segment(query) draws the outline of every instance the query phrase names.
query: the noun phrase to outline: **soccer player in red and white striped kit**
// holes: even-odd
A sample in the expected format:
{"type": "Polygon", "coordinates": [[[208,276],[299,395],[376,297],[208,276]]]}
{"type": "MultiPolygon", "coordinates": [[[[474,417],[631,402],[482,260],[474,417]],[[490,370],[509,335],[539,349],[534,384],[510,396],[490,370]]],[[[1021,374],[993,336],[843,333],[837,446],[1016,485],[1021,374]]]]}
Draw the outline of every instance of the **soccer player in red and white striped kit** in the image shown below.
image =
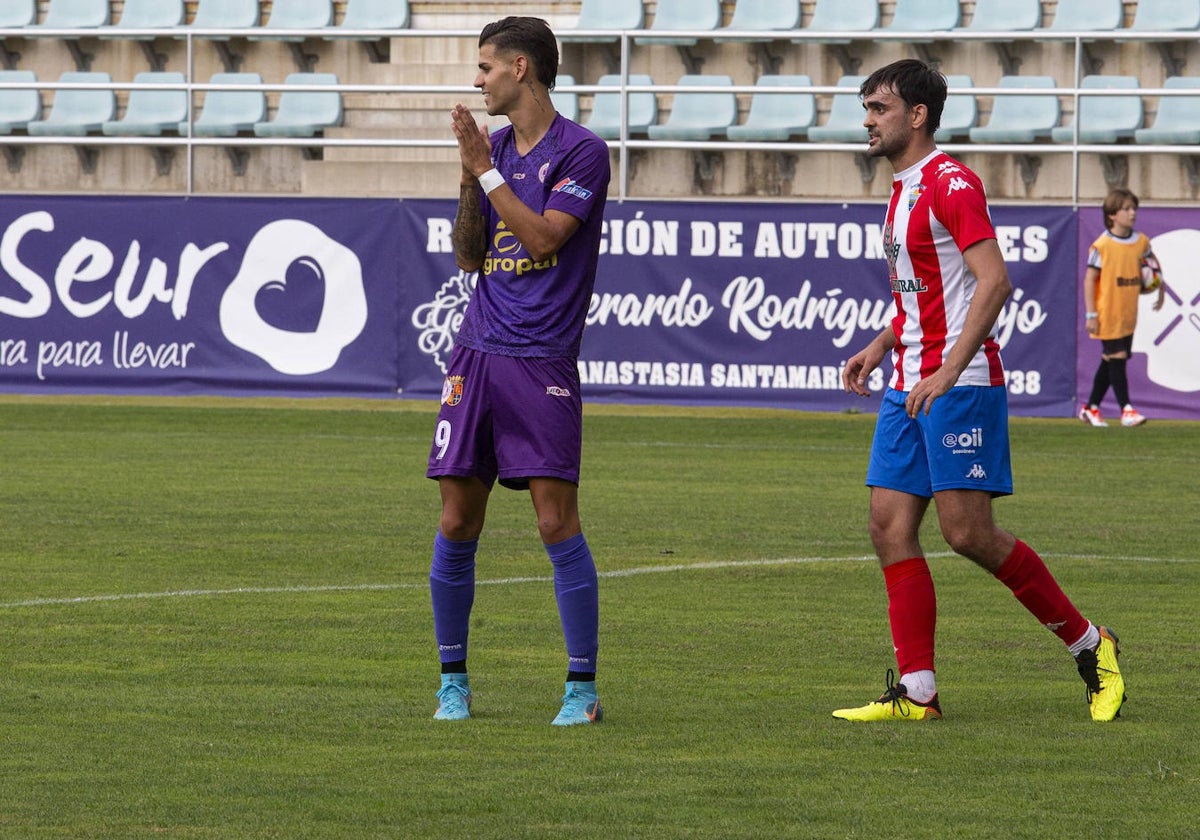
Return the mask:
{"type": "Polygon", "coordinates": [[[1086,684],[1091,717],[1099,722],[1115,719],[1125,698],[1115,634],[1082,616],[1035,551],[994,523],[991,499],[1012,493],[1005,378],[996,335],[996,320],[1012,289],[990,218],[985,192],[978,175],[937,148],[934,140],[947,94],[946,78],[922,62],[908,58],[876,70],[861,86],[869,155],[888,159],[895,175],[884,230],[884,248],[897,312],[890,326],[845,364],[842,383],[848,392],[867,396],[866,378],[890,354],[894,370],[879,411],[866,478],[870,491],[869,533],[882,566],[899,679],[888,668],[885,693],[865,706],[836,710],[833,717],[856,721],[936,719],[942,717],[934,668],[936,589],[919,540],[919,527],[932,498],[943,536],[951,548],[991,573],[1011,590],[1020,603],[1068,647],[1086,684]]]}

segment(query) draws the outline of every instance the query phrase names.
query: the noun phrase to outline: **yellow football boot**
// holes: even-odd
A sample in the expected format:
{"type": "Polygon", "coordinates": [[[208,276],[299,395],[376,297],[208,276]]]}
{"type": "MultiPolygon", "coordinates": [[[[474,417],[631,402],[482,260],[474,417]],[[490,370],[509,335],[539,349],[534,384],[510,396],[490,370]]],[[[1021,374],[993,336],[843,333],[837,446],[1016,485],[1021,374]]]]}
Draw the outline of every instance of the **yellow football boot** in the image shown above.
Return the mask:
{"type": "Polygon", "coordinates": [[[1121,706],[1126,698],[1124,682],[1118,666],[1119,647],[1117,635],[1109,628],[1099,626],[1100,642],[1095,651],[1087,650],[1076,657],[1078,670],[1087,685],[1087,698],[1092,719],[1099,722],[1111,721],[1119,716],[1121,706]]]}
{"type": "Polygon", "coordinates": [[[920,703],[908,697],[905,686],[894,682],[894,672],[889,668],[886,677],[886,689],[879,699],[861,707],[835,710],[832,714],[835,718],[853,721],[905,720],[916,721],[942,719],[942,714],[936,693],[928,703],[920,703]]]}

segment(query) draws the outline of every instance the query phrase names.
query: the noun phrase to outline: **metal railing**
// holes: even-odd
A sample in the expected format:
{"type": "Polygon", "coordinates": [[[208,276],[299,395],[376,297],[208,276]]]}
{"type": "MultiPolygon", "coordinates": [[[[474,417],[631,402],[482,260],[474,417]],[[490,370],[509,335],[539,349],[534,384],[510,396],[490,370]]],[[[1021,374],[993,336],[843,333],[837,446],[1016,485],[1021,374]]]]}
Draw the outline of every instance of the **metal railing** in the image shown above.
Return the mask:
{"type": "MultiPolygon", "coordinates": [[[[827,96],[846,93],[846,89],[824,84],[800,87],[638,85],[628,84],[634,39],[681,38],[708,41],[719,35],[722,41],[764,41],[801,44],[856,41],[921,43],[925,46],[968,41],[984,43],[1058,42],[1074,45],[1074,84],[1053,89],[981,87],[951,88],[949,93],[979,96],[1051,95],[1070,100],[1077,115],[1081,98],[1091,96],[1196,96],[1200,91],[1175,88],[1080,88],[1085,66],[1085,45],[1109,42],[1177,43],[1195,41],[1200,33],[1163,31],[1074,32],[1044,29],[1025,32],[975,32],[965,29],[942,32],[894,32],[883,28],[864,33],[808,31],[688,30],[665,32],[658,30],[559,30],[560,35],[616,39],[621,81],[617,86],[576,84],[559,88],[560,92],[581,94],[620,93],[620,137],[608,142],[618,153],[618,200],[629,198],[631,151],[665,149],[708,151],[829,152],[864,152],[863,144],[808,141],[683,141],[634,139],[629,135],[627,95],[642,92],[660,94],[716,92],[746,95],[804,93],[827,96]]],[[[478,38],[478,29],[432,29],[364,30],[331,27],[318,29],[244,28],[234,30],[179,27],[142,29],[108,26],[88,29],[0,28],[0,39],[102,38],[106,40],[160,38],[186,41],[185,84],[143,84],[115,80],[110,83],[0,82],[0,89],[28,89],[185,90],[189,96],[186,134],[145,136],[0,136],[0,145],[146,146],[183,147],[187,153],[185,193],[195,193],[194,150],[200,147],[296,146],[303,147],[454,148],[453,138],[303,137],[203,137],[192,135],[194,93],[218,90],[279,92],[306,91],[376,94],[460,94],[472,97],[477,91],[470,85],[427,85],[355,84],[341,81],[336,85],[299,85],[291,84],[219,85],[195,79],[196,42],[246,38],[269,41],[291,38],[337,41],[399,39],[478,38]]],[[[972,152],[1035,155],[1070,155],[1072,168],[1072,204],[1079,204],[1081,154],[1175,155],[1196,156],[1200,145],[1079,144],[1077,119],[1072,143],[945,143],[938,146],[951,153],[972,152]]]]}

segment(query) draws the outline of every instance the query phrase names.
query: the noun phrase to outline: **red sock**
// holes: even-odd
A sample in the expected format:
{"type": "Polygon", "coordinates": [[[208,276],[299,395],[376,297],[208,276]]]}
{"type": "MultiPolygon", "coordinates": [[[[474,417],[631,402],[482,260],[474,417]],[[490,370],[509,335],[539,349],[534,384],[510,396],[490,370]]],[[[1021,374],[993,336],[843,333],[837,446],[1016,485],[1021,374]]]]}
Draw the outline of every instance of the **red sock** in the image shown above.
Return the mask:
{"type": "Polygon", "coordinates": [[[1018,539],[1012,552],[995,574],[996,578],[1009,587],[1020,603],[1044,625],[1068,645],[1081,638],[1088,628],[1088,622],[1063,592],[1039,555],[1018,539]]]}
{"type": "Polygon", "coordinates": [[[936,620],[936,598],[934,584],[925,558],[916,556],[885,567],[883,571],[889,602],[889,619],[899,672],[903,674],[921,670],[934,670],[934,647],[936,620]]]}

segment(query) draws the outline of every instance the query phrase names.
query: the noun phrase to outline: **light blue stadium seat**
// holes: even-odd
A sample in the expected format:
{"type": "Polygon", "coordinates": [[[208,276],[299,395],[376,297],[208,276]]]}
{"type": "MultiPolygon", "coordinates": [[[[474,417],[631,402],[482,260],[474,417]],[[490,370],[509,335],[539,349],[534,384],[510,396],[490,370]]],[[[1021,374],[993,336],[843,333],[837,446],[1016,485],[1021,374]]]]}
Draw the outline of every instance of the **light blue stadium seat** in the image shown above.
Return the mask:
{"type": "MultiPolygon", "coordinates": [[[[241,29],[259,26],[260,14],[258,0],[199,0],[191,27],[198,29],[241,29]]],[[[223,35],[210,35],[204,37],[220,40],[227,40],[233,36],[223,35]]]]}
{"type": "MultiPolygon", "coordinates": [[[[641,29],[644,25],[644,12],[642,0],[582,0],[579,19],[575,29],[580,30],[618,29],[627,30],[641,29]]],[[[610,43],[618,40],[616,36],[603,36],[581,35],[573,32],[568,28],[557,32],[560,42],[573,42],[610,43]]]]}
{"type": "Polygon", "coordinates": [[[1042,138],[1049,138],[1053,129],[1058,123],[1061,111],[1057,96],[1053,95],[1057,86],[1054,78],[1046,76],[1001,76],[996,87],[1020,90],[1047,89],[1052,95],[1019,94],[995,96],[990,119],[987,125],[970,129],[969,136],[971,141],[985,143],[1030,143],[1042,138]]]}
{"type": "MultiPolygon", "coordinates": [[[[265,121],[267,114],[267,104],[264,90],[211,90],[206,92],[201,112],[194,120],[192,131],[195,136],[232,137],[244,132],[252,132],[256,124],[265,121]]],[[[257,73],[218,73],[211,76],[210,83],[214,85],[262,85],[262,77],[257,73]]],[[[181,123],[179,129],[181,134],[187,134],[187,123],[181,123]]]]}
{"type": "Polygon", "coordinates": [[[47,8],[46,17],[40,25],[35,25],[31,28],[53,28],[57,29],[72,28],[92,28],[107,25],[110,19],[110,12],[108,0],[50,0],[47,8]]]}
{"type": "MultiPolygon", "coordinates": [[[[879,4],[873,0],[817,0],[813,16],[806,29],[816,32],[839,32],[854,33],[860,37],[866,37],[867,33],[879,26],[880,19],[879,4]]],[[[850,43],[850,38],[840,39],[821,39],[822,43],[850,43]]]]}
{"type": "Polygon", "coordinates": [[[892,22],[884,28],[900,32],[938,32],[951,30],[959,26],[961,21],[961,10],[959,0],[897,0],[892,22]]]}
{"type": "Polygon", "coordinates": [[[1140,0],[1136,5],[1135,16],[1130,28],[1136,30],[1151,30],[1174,31],[1195,30],[1200,28],[1200,0],[1140,0]]]}
{"type": "MultiPolygon", "coordinates": [[[[1080,143],[1114,143],[1123,138],[1132,138],[1136,130],[1142,127],[1144,114],[1141,96],[1079,96],[1077,116],[1071,124],[1054,128],[1050,135],[1055,142],[1072,142],[1074,138],[1074,123],[1078,122],[1080,143]]],[[[1088,89],[1107,89],[1136,91],[1141,85],[1137,77],[1089,75],[1082,79],[1080,87],[1088,89]]]]}
{"type": "MultiPolygon", "coordinates": [[[[115,136],[154,136],[177,131],[180,123],[187,118],[187,93],[184,88],[159,90],[139,89],[131,90],[124,115],[120,119],[105,121],[100,128],[104,134],[115,136]]],[[[135,75],[134,82],[138,84],[185,84],[184,74],[177,72],[143,72],[135,75]]]]}
{"type": "Polygon", "coordinates": [[[3,4],[0,4],[0,27],[7,28],[18,28],[32,25],[36,20],[37,13],[36,0],[4,0],[3,4]]]}
{"type": "Polygon", "coordinates": [[[153,37],[148,35],[134,36],[125,34],[120,30],[131,29],[143,29],[179,26],[183,24],[185,17],[184,0],[125,0],[121,17],[107,32],[100,35],[104,38],[139,39],[153,37]]]}
{"type": "Polygon", "coordinates": [[[102,28],[99,38],[110,40],[134,40],[138,42],[152,70],[159,71],[164,69],[167,59],[167,54],[156,52],[152,43],[156,37],[152,35],[130,35],[127,30],[175,27],[182,25],[185,19],[184,0],[125,0],[121,17],[115,24],[102,28]]]}
{"type": "MultiPolygon", "coordinates": [[[[84,136],[93,132],[99,132],[105,122],[114,118],[116,110],[116,98],[113,90],[59,89],[55,93],[50,113],[45,119],[32,121],[27,126],[28,134],[40,136],[84,136]]],[[[111,83],[110,74],[102,72],[67,71],[61,74],[59,81],[63,83],[111,83]]]]}
{"type": "MultiPolygon", "coordinates": [[[[687,30],[715,30],[721,25],[722,17],[720,0],[659,0],[656,14],[649,27],[651,31],[668,33],[672,31],[687,30]]],[[[696,45],[697,38],[662,36],[657,35],[634,38],[636,44],[652,44],[696,45]]]]}
{"type": "Polygon", "coordinates": [[[410,6],[408,0],[348,0],[344,16],[338,29],[404,29],[410,26],[410,6]]]}
{"type": "Polygon", "coordinates": [[[1200,76],[1176,76],[1165,79],[1163,87],[1169,89],[1194,90],[1196,95],[1160,96],[1158,104],[1157,113],[1151,126],[1139,129],[1134,133],[1135,143],[1151,145],[1200,145],[1200,76]]]}
{"type": "MultiPolygon", "coordinates": [[[[333,21],[333,7],[332,0],[274,0],[269,17],[263,26],[264,30],[279,29],[319,29],[331,26],[333,21]]],[[[249,40],[303,41],[303,36],[279,36],[268,33],[250,36],[249,40]]]]}
{"type": "MultiPolygon", "coordinates": [[[[801,17],[801,5],[799,0],[737,0],[729,25],[718,30],[720,32],[753,31],[787,31],[799,28],[801,17]]],[[[717,37],[715,41],[722,42],[728,40],[717,37]]]]}
{"type": "MultiPolygon", "coordinates": [[[[620,112],[622,95],[618,90],[611,93],[599,92],[594,95],[591,112],[585,124],[592,132],[605,139],[611,140],[620,138],[620,112]]],[[[658,118],[657,96],[652,92],[632,92],[627,94],[627,114],[626,121],[629,135],[646,134],[649,127],[655,124],[658,118]]],[[[643,74],[629,74],[628,85],[649,86],[654,84],[651,76],[643,74]]],[[[620,74],[607,74],[598,78],[597,85],[619,87],[621,80],[620,74]]]]}
{"type": "MultiPolygon", "coordinates": [[[[647,132],[651,140],[705,140],[725,134],[727,128],[736,123],[738,111],[736,95],[731,92],[690,92],[682,91],[674,94],[671,110],[664,125],[650,125],[647,132]]],[[[681,86],[733,86],[733,79],[726,75],[688,74],[681,77],[677,83],[681,86]]]]}
{"type": "MultiPolygon", "coordinates": [[[[969,131],[978,124],[978,110],[975,95],[970,93],[952,93],[947,96],[939,128],[934,135],[936,142],[942,143],[969,136],[969,131]]],[[[947,75],[946,79],[949,89],[974,87],[972,77],[965,75],[947,75]]]]}
{"type": "Polygon", "coordinates": [[[1049,28],[1057,30],[1074,31],[1109,31],[1121,28],[1124,14],[1122,0],[1058,0],[1054,18],[1049,28]]]}
{"type": "Polygon", "coordinates": [[[1041,23],[1041,7],[1040,0],[977,0],[973,18],[966,28],[971,31],[994,32],[1028,31],[1039,27],[1041,23]]]}
{"type": "MultiPolygon", "coordinates": [[[[269,120],[256,123],[253,130],[256,135],[262,137],[303,137],[314,136],[327,128],[341,125],[343,114],[341,94],[337,91],[285,91],[281,93],[276,114],[269,120]]],[[[284,79],[284,85],[338,85],[336,73],[291,73],[284,79]]]]}
{"type": "MultiPolygon", "coordinates": [[[[35,88],[28,89],[10,89],[0,90],[0,135],[8,135],[20,130],[25,130],[29,123],[41,118],[41,101],[39,91],[35,88]]],[[[36,74],[31,70],[0,70],[0,82],[11,83],[36,83],[36,74]]]]}
{"type": "Polygon", "coordinates": [[[860,87],[867,76],[859,75],[843,75],[837,82],[837,88],[844,88],[845,92],[836,93],[833,97],[829,114],[824,124],[811,127],[808,131],[809,140],[821,142],[867,142],[867,131],[863,124],[865,114],[859,94],[860,87]]]}
{"type": "Polygon", "coordinates": [[[408,28],[410,24],[410,8],[408,0],[348,0],[342,23],[324,36],[327,40],[342,39],[356,40],[363,44],[371,61],[381,63],[388,61],[390,53],[390,45],[382,31],[408,28]],[[344,35],[343,30],[380,30],[381,35],[344,35]]]}
{"type": "Polygon", "coordinates": [[[550,99],[556,110],[564,117],[573,121],[578,121],[579,111],[578,94],[574,92],[565,92],[561,88],[572,86],[576,84],[574,77],[568,74],[560,74],[556,77],[555,89],[550,94],[550,99]]]}
{"type": "MultiPolygon", "coordinates": [[[[756,93],[752,96],[746,123],[729,126],[726,133],[730,140],[745,141],[785,141],[793,137],[804,135],[816,121],[816,99],[813,93],[756,93]]],[[[812,86],[812,79],[806,75],[769,75],[758,78],[756,88],[812,86]]]]}

